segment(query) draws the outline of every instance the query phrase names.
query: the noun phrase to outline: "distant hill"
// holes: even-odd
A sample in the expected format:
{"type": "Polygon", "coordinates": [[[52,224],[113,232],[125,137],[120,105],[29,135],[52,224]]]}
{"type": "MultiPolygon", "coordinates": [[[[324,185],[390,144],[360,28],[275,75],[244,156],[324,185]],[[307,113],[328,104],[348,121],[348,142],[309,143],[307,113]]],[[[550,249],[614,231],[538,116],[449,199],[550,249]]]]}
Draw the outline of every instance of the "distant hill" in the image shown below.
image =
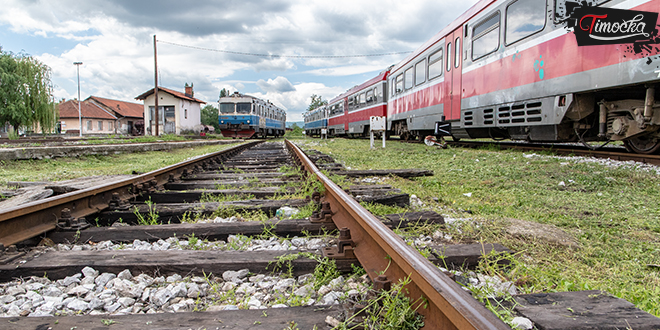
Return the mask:
{"type": "Polygon", "coordinates": [[[294,125],[292,124],[297,124],[297,126],[302,127],[304,126],[304,121],[300,121],[296,122],[286,122],[286,127],[288,128],[290,128],[294,125]]]}

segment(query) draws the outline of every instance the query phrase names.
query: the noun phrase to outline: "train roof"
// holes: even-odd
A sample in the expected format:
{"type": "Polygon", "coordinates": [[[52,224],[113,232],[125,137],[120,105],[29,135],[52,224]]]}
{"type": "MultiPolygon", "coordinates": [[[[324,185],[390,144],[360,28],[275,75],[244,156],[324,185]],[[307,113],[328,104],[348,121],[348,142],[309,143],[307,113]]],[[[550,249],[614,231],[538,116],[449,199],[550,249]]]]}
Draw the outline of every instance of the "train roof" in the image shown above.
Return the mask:
{"type": "Polygon", "coordinates": [[[496,1],[497,0],[480,0],[439,32],[423,44],[412,53],[393,67],[390,71],[393,72],[408,64],[420,54],[421,54],[447,35],[455,30],[465,22],[496,1]]]}
{"type": "Polygon", "coordinates": [[[327,104],[331,104],[338,101],[343,98],[365,88],[376,83],[380,81],[386,80],[388,75],[390,71],[386,70],[377,75],[377,76],[363,83],[352,88],[330,100],[327,104]]]}
{"type": "Polygon", "coordinates": [[[250,98],[254,101],[257,100],[261,101],[266,104],[273,107],[277,110],[282,111],[280,112],[286,113],[286,110],[279,107],[267,100],[265,100],[246,94],[240,94],[239,92],[235,92],[227,96],[219,98],[218,103],[222,103],[224,98],[225,100],[226,101],[231,101],[232,98],[250,98]]]}

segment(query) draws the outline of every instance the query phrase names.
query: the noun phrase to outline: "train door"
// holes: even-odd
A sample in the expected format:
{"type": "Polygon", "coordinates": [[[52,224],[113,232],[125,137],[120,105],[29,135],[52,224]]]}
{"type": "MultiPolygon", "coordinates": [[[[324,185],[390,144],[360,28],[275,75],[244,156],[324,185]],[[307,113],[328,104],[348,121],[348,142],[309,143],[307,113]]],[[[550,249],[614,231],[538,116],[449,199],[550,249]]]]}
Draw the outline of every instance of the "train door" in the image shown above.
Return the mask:
{"type": "Polygon", "coordinates": [[[448,97],[445,98],[444,107],[444,112],[445,120],[456,120],[460,119],[461,102],[462,92],[462,78],[461,74],[462,70],[462,56],[461,58],[463,44],[462,41],[462,26],[452,33],[448,35],[445,42],[446,46],[446,59],[445,68],[446,72],[445,85],[445,93],[448,97]]]}
{"type": "Polygon", "coordinates": [[[343,104],[344,116],[342,117],[344,122],[344,130],[345,134],[348,134],[349,129],[348,110],[349,109],[348,104],[347,98],[344,98],[343,100],[343,104]]]}

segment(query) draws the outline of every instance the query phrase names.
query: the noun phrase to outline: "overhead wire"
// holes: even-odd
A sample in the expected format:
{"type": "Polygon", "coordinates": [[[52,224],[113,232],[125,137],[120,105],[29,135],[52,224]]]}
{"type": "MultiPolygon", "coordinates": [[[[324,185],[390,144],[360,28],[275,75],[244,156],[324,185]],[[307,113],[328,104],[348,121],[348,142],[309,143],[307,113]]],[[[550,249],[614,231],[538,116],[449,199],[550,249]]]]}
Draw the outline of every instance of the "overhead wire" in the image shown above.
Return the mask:
{"type": "Polygon", "coordinates": [[[180,47],[208,51],[230,54],[239,55],[259,57],[279,58],[298,59],[318,59],[349,58],[373,57],[408,54],[412,52],[411,51],[384,53],[369,54],[347,55],[289,55],[269,54],[265,54],[242,52],[209,48],[196,46],[187,45],[161,40],[157,40],[157,42],[163,43],[180,47]]]}

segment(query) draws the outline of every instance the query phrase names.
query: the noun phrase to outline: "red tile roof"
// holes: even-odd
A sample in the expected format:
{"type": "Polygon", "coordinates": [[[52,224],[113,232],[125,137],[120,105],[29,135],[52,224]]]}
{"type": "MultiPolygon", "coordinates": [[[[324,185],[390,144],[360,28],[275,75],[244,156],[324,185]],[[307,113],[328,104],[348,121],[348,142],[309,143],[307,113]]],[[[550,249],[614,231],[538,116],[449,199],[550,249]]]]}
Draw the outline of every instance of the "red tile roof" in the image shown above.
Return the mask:
{"type": "MultiPolygon", "coordinates": [[[[80,103],[82,118],[99,119],[108,119],[113,120],[118,119],[114,115],[105,110],[98,105],[92,102],[88,101],[84,101],[80,103]]],[[[78,110],[78,100],[70,100],[60,103],[59,104],[59,108],[60,118],[78,118],[79,113],[78,110]]]]}
{"type": "Polygon", "coordinates": [[[118,117],[123,117],[144,118],[144,107],[142,104],[103,98],[95,96],[90,96],[86,101],[91,100],[101,105],[106,107],[106,110],[114,111],[118,117]]]}
{"type": "MultiPolygon", "coordinates": [[[[162,87],[157,87],[159,88],[159,92],[166,92],[174,96],[179,98],[203,104],[206,104],[206,102],[200,100],[193,97],[188,96],[183,93],[177,91],[162,87]]],[[[154,93],[154,89],[151,89],[146,92],[136,97],[135,99],[140,100],[144,100],[149,96],[154,93]]]]}

